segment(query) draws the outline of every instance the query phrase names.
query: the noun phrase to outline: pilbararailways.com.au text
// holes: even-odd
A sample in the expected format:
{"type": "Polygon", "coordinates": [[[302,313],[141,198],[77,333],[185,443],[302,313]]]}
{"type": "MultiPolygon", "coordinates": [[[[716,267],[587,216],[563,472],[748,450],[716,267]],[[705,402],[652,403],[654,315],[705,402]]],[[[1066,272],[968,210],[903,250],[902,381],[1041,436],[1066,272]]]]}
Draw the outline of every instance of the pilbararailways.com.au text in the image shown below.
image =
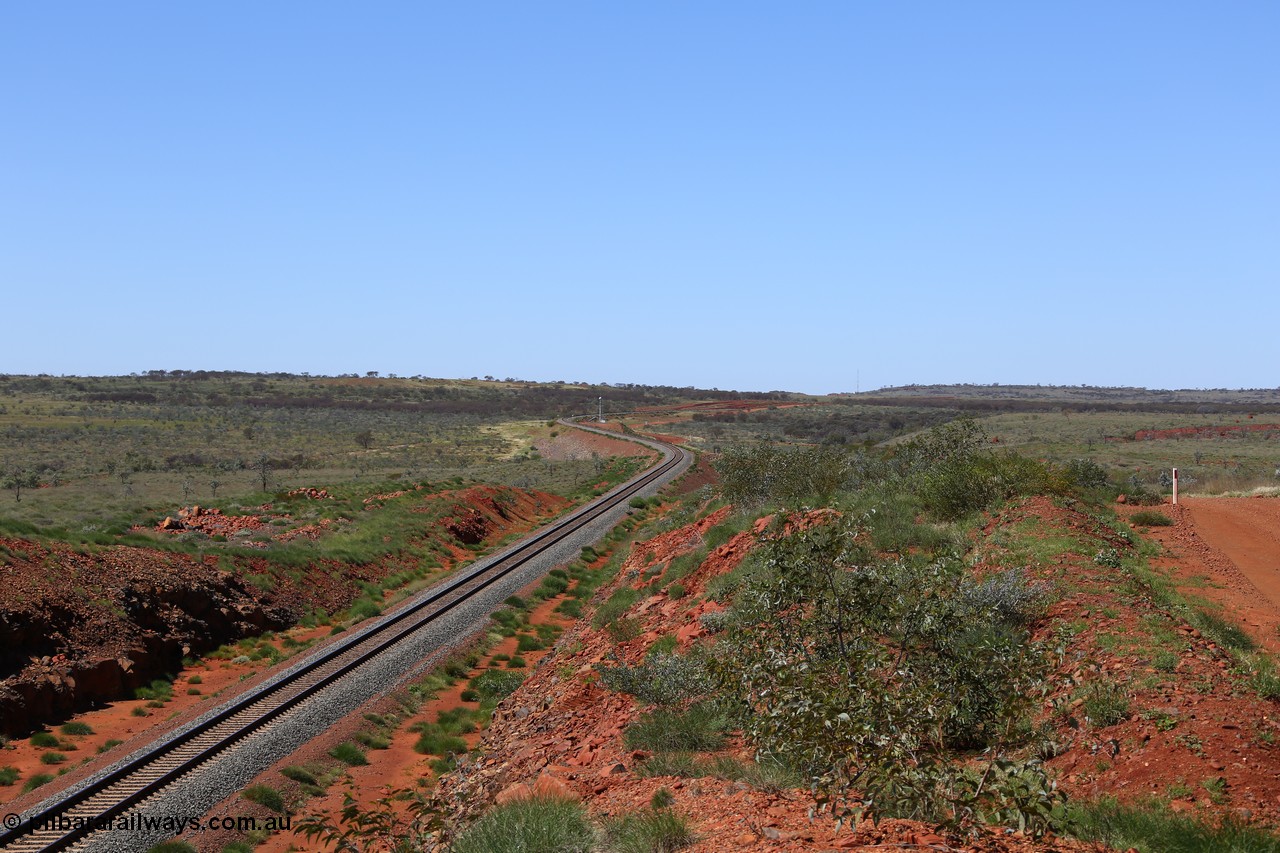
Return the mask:
{"type": "Polygon", "coordinates": [[[95,817],[60,815],[51,815],[25,819],[19,813],[4,814],[3,823],[6,830],[22,829],[32,832],[51,830],[66,832],[87,830],[138,833],[166,832],[175,835],[182,832],[225,831],[230,830],[242,832],[291,830],[292,819],[290,815],[268,818],[259,818],[250,816],[198,817],[132,814],[109,817],[95,817]]]}

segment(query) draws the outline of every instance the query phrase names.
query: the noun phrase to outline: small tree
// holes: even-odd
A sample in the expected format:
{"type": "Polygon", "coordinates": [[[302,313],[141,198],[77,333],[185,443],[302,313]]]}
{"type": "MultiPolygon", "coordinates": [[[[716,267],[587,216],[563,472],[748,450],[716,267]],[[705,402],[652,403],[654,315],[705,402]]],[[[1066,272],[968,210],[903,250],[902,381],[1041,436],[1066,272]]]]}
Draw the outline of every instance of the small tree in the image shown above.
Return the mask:
{"type": "Polygon", "coordinates": [[[221,484],[220,480],[214,479],[209,482],[211,490],[212,497],[216,499],[217,491],[221,484]]]}
{"type": "Polygon", "coordinates": [[[266,492],[268,487],[272,466],[271,461],[266,453],[261,453],[254,462],[253,468],[260,485],[260,491],[266,492]]]}
{"type": "Polygon", "coordinates": [[[369,449],[373,443],[373,435],[371,430],[365,429],[355,434],[355,440],[358,445],[364,449],[369,449]]]}
{"type": "Polygon", "coordinates": [[[14,470],[6,474],[3,483],[5,488],[13,490],[16,502],[20,502],[22,489],[27,488],[36,488],[39,484],[38,477],[34,472],[22,470],[14,470]]]}

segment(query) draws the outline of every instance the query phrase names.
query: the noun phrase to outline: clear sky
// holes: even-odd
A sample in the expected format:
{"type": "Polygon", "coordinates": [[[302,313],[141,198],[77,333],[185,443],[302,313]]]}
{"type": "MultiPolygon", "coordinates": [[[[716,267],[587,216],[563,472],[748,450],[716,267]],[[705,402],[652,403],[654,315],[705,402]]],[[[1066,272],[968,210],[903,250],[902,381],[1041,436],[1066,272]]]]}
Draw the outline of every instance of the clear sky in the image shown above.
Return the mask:
{"type": "Polygon", "coordinates": [[[102,374],[178,368],[640,382],[752,390],[843,391],[917,382],[1137,385],[1164,388],[1280,386],[1280,4],[1273,2],[649,2],[115,2],[0,3],[0,275],[4,337],[0,373],[102,374]]]}

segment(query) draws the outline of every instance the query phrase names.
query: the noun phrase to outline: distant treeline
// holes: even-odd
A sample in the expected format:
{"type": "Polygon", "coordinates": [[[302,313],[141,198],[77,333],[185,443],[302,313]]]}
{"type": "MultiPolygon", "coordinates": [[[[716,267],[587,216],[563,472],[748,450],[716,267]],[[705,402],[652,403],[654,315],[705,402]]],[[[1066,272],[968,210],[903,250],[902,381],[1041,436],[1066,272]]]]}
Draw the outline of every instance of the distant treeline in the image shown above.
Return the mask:
{"type": "Polygon", "coordinates": [[[325,377],[209,371],[150,371],[144,374],[120,377],[0,376],[0,395],[35,394],[73,402],[225,407],[240,406],[268,409],[325,409],[536,418],[595,412],[598,398],[604,397],[605,412],[621,412],[644,406],[674,405],[692,400],[722,400],[789,401],[803,396],[779,392],[743,392],[656,385],[623,384],[609,385],[522,382],[518,380],[459,380],[366,376],[325,377]]]}
{"type": "Polygon", "coordinates": [[[1280,413],[1280,403],[1250,402],[1246,403],[1178,401],[1147,399],[1136,401],[1114,401],[1100,400],[1074,401],[1059,399],[1025,399],[1011,398],[989,399],[955,396],[860,396],[833,400],[830,403],[857,406],[893,406],[917,408],[925,407],[983,413],[1016,412],[1140,412],[1181,414],[1280,413]]]}

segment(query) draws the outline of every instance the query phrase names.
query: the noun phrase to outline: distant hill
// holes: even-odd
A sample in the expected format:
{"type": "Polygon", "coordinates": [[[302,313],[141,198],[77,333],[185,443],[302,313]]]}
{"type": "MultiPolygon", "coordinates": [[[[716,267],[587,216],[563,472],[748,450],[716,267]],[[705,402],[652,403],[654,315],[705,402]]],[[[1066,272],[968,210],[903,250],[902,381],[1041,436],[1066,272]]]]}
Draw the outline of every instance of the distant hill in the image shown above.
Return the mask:
{"type": "Polygon", "coordinates": [[[1170,390],[1129,387],[1107,387],[1085,386],[941,384],[900,386],[853,394],[829,395],[839,400],[869,405],[939,406],[974,411],[1042,411],[1066,409],[1081,411],[1151,411],[1174,412],[1280,412],[1280,389],[1188,389],[1170,390]]]}

